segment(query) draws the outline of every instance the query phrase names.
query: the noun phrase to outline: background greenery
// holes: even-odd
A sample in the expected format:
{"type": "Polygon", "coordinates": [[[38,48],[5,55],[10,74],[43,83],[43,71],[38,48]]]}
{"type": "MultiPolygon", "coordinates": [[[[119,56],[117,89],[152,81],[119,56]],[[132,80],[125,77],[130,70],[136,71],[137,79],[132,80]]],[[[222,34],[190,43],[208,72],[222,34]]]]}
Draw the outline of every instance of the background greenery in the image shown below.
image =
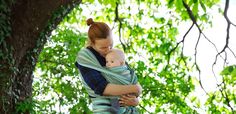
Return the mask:
{"type": "MultiPolygon", "coordinates": [[[[219,83],[217,90],[211,93],[206,93],[207,101],[203,102],[194,92],[196,86],[200,86],[197,76],[191,75],[191,73],[199,70],[198,66],[192,57],[184,56],[182,49],[184,41],[184,36],[182,42],[177,42],[177,36],[180,30],[179,25],[183,22],[193,22],[189,26],[198,26],[202,31],[207,26],[211,26],[211,20],[213,15],[206,13],[214,6],[215,8],[219,0],[164,0],[160,1],[152,0],[134,0],[130,1],[120,0],[100,0],[96,1],[92,0],[88,0],[83,2],[72,11],[60,24],[48,39],[46,45],[41,53],[34,73],[35,77],[33,85],[33,102],[26,102],[18,105],[18,110],[22,110],[31,108],[33,113],[70,113],[74,114],[83,113],[91,113],[91,108],[87,93],[81,84],[78,70],[74,64],[77,53],[85,45],[87,37],[86,32],[88,28],[86,21],[89,14],[96,21],[100,21],[108,23],[113,30],[114,36],[120,42],[116,47],[123,49],[127,56],[127,62],[134,68],[136,73],[143,88],[143,92],[141,96],[141,102],[138,106],[141,113],[203,113],[234,113],[236,109],[235,87],[236,65],[226,67],[222,72],[221,83],[219,83]],[[188,10],[192,11],[191,15],[188,10]]],[[[224,12],[219,7],[219,13],[224,12]]]]}

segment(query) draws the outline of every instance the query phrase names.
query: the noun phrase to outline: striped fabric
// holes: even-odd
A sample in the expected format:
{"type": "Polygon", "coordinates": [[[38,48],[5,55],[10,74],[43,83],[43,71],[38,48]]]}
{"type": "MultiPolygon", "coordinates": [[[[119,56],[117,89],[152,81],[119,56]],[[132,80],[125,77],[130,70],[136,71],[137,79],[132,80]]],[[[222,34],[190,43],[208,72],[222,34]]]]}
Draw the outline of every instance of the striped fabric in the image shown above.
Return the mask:
{"type": "MultiPolygon", "coordinates": [[[[109,82],[114,84],[127,85],[132,84],[136,84],[137,82],[137,78],[135,74],[131,75],[130,71],[125,66],[110,68],[106,68],[101,66],[99,62],[93,54],[88,49],[84,48],[79,51],[77,58],[77,62],[82,66],[94,69],[101,72],[105,79],[109,82]]],[[[120,97],[118,96],[101,96],[97,94],[93,93],[95,92],[86,84],[82,77],[82,82],[88,93],[92,98],[91,97],[93,112],[96,114],[136,114],[138,113],[135,107],[119,107],[118,110],[115,106],[114,108],[111,101],[120,97]]]]}

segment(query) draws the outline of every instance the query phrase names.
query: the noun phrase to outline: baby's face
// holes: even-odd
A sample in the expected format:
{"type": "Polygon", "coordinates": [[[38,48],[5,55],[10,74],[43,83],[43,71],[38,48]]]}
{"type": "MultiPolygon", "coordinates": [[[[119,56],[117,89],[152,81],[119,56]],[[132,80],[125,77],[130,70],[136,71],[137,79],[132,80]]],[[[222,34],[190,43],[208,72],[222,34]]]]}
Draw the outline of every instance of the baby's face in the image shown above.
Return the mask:
{"type": "Polygon", "coordinates": [[[115,54],[109,53],[106,57],[106,67],[110,67],[108,68],[113,67],[120,66],[121,65],[121,61],[120,63],[119,58],[118,60],[116,56],[115,58],[115,54]]]}

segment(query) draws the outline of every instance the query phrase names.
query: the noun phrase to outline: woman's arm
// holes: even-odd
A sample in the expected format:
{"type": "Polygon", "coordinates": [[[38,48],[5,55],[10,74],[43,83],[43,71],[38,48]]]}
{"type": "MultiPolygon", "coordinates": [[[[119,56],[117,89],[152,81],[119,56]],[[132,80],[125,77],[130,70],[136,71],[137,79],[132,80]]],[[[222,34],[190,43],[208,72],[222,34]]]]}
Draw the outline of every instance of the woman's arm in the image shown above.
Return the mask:
{"type": "Polygon", "coordinates": [[[101,95],[114,96],[126,94],[130,93],[134,93],[138,95],[141,93],[142,89],[140,85],[139,84],[133,85],[119,85],[108,83],[105,78],[101,75],[101,73],[93,69],[92,69],[85,67],[82,66],[77,63],[76,62],[76,66],[79,68],[80,72],[81,73],[84,80],[91,89],[94,90],[95,93],[101,95]]]}
{"type": "Polygon", "coordinates": [[[121,85],[111,84],[109,83],[104,90],[103,95],[110,96],[124,95],[125,94],[133,93],[137,95],[140,95],[142,91],[142,86],[141,88],[140,84],[132,85],[121,85]]]}

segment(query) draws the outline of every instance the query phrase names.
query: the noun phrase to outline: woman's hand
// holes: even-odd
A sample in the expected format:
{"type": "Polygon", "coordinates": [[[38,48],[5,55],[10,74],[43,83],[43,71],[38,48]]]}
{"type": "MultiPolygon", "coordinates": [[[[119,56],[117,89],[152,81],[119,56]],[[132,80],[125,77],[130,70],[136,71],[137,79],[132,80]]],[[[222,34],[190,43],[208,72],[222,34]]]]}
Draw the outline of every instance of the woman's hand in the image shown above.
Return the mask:
{"type": "Polygon", "coordinates": [[[142,88],[140,84],[138,83],[135,85],[137,89],[137,92],[135,93],[137,97],[138,96],[142,93],[142,88]]]}
{"type": "Polygon", "coordinates": [[[123,106],[137,106],[139,104],[139,100],[135,95],[127,94],[126,95],[122,95],[119,100],[120,105],[123,106]]]}

